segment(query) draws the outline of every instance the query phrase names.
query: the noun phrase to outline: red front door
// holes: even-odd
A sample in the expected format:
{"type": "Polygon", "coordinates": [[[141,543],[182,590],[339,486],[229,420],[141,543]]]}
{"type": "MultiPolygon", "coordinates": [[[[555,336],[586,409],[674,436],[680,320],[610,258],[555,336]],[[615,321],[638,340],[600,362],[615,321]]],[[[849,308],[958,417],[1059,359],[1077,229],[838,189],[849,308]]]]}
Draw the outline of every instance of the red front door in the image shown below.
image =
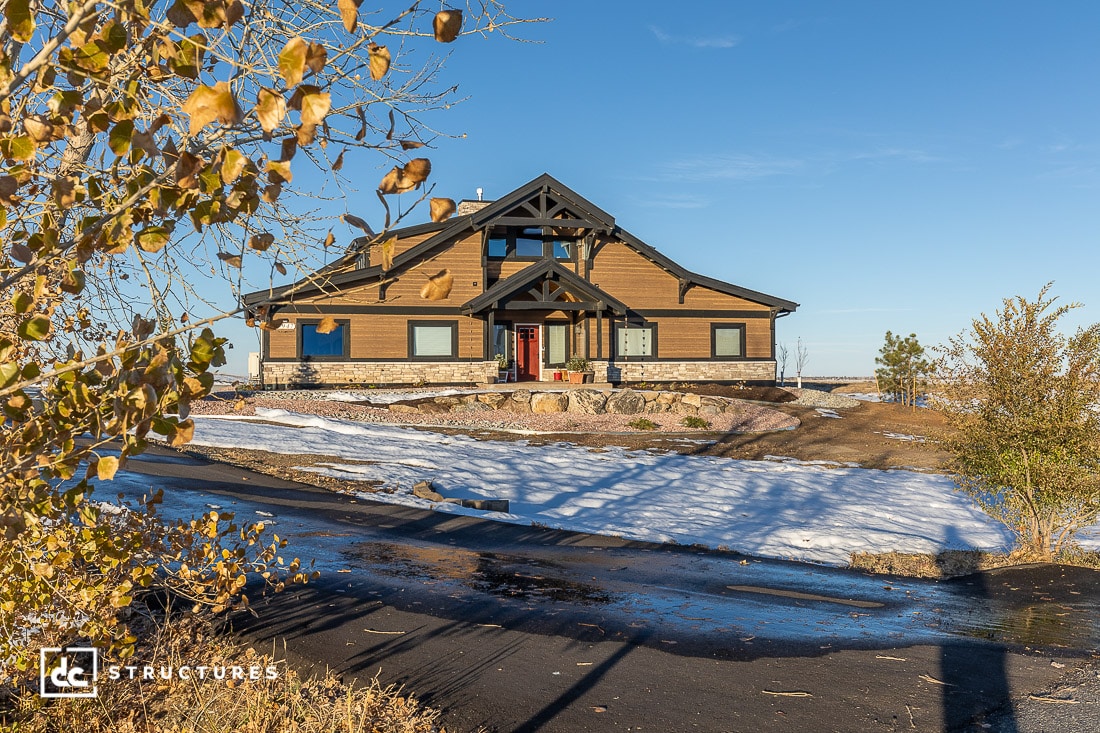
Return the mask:
{"type": "Polygon", "coordinates": [[[534,381],[540,378],[539,366],[539,327],[532,325],[517,325],[516,330],[516,355],[517,381],[534,381]]]}

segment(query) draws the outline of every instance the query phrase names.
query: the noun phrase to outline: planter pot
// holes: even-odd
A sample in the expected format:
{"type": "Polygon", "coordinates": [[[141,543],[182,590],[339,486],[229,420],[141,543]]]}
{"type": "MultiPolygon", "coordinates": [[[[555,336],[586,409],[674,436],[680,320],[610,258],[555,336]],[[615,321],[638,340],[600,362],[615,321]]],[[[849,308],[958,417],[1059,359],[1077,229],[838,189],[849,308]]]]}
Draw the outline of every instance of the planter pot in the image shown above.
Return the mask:
{"type": "Polygon", "coordinates": [[[586,371],[581,373],[583,377],[583,383],[594,383],[594,371],[586,371]]]}
{"type": "Polygon", "coordinates": [[[573,384],[582,384],[585,380],[585,372],[577,372],[569,371],[569,382],[573,384]]]}
{"type": "Polygon", "coordinates": [[[563,372],[559,370],[553,371],[553,377],[554,381],[563,381],[563,372]]]}
{"type": "Polygon", "coordinates": [[[498,383],[505,383],[509,381],[510,371],[505,370],[498,372],[498,383]]]}

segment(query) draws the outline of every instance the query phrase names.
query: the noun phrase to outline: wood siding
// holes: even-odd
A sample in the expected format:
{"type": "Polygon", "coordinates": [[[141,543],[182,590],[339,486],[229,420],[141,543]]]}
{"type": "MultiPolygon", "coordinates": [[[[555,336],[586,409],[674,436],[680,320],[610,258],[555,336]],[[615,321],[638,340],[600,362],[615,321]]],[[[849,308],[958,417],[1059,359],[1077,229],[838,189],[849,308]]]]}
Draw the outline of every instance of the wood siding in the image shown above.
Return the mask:
{"type": "Polygon", "coordinates": [[[602,245],[593,259],[589,280],[611,295],[621,300],[635,310],[656,309],[684,309],[758,310],[766,313],[770,310],[768,306],[697,285],[692,285],[686,294],[684,304],[679,304],[679,279],[625,244],[613,241],[602,245]]]}

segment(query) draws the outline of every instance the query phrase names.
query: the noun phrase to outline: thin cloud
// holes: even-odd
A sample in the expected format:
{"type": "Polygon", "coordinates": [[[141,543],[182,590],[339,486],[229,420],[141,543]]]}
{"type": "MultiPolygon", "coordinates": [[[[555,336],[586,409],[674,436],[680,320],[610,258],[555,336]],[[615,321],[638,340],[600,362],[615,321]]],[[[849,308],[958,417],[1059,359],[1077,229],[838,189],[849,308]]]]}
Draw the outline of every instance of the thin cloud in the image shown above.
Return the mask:
{"type": "Polygon", "coordinates": [[[735,35],[713,36],[682,36],[670,34],[655,26],[650,26],[650,30],[662,45],[685,45],[695,48],[705,49],[710,48],[733,48],[741,42],[741,37],[735,35]]]}
{"type": "Polygon", "coordinates": [[[647,206],[651,207],[675,209],[700,209],[708,207],[711,203],[710,199],[683,194],[661,194],[652,197],[638,200],[638,202],[647,206]]]}
{"type": "Polygon", "coordinates": [[[656,178],[660,180],[691,181],[748,181],[767,177],[793,174],[803,168],[805,162],[796,159],[747,154],[717,154],[717,155],[681,160],[665,165],[656,178]]]}

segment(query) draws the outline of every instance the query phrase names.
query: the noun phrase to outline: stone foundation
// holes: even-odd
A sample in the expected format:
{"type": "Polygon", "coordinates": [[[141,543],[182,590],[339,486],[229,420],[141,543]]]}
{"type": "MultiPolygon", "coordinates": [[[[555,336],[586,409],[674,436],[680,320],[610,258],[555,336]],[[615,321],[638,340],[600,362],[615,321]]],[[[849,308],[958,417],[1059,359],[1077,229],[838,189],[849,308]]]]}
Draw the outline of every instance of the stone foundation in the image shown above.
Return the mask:
{"type": "MultiPolygon", "coordinates": [[[[660,361],[640,362],[600,362],[606,371],[606,380],[612,383],[663,382],[742,382],[775,384],[776,365],[775,361],[690,361],[678,362],[660,361]]],[[[599,370],[595,379],[600,379],[599,370]]]]}
{"type": "Polygon", "coordinates": [[[495,381],[498,371],[496,361],[476,362],[352,362],[313,361],[309,362],[264,362],[263,367],[263,377],[265,388],[277,388],[308,385],[380,385],[395,384],[406,385],[429,384],[480,384],[495,381]]]}
{"type": "MultiPolygon", "coordinates": [[[[263,367],[264,385],[269,388],[309,385],[352,385],[482,384],[495,382],[498,372],[496,361],[472,362],[348,362],[314,361],[310,362],[264,362],[263,367]]],[[[775,361],[743,361],[625,362],[592,361],[590,365],[595,383],[682,382],[710,381],[762,383],[775,384],[776,365],[775,361]]]]}

